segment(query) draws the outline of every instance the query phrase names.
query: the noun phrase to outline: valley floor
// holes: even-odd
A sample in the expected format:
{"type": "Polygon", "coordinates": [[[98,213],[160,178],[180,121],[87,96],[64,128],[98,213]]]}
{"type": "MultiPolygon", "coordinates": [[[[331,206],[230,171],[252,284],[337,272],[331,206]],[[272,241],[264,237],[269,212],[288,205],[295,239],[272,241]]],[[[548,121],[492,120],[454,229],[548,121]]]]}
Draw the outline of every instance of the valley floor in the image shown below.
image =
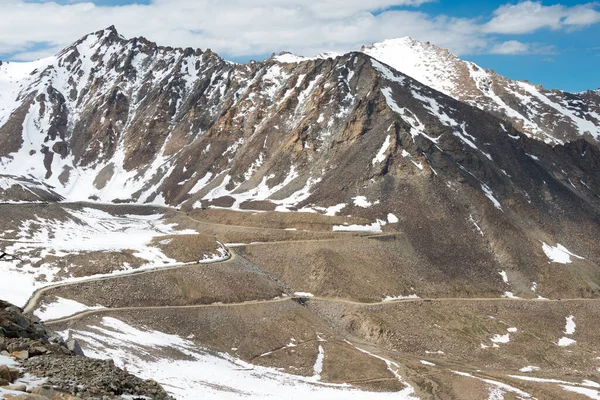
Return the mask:
{"type": "Polygon", "coordinates": [[[600,399],[600,299],[557,286],[528,284],[518,271],[499,271],[481,264],[462,274],[431,268],[403,233],[388,227],[381,233],[334,230],[334,226],[366,225],[363,220],[303,213],[262,213],[210,210],[188,212],[154,207],[62,203],[56,204],[2,205],[0,246],[17,259],[0,264],[3,296],[37,316],[65,337],[77,339],[87,356],[114,359],[118,365],[142,377],[155,379],[178,399],[288,398],[293,399],[600,399]]]}

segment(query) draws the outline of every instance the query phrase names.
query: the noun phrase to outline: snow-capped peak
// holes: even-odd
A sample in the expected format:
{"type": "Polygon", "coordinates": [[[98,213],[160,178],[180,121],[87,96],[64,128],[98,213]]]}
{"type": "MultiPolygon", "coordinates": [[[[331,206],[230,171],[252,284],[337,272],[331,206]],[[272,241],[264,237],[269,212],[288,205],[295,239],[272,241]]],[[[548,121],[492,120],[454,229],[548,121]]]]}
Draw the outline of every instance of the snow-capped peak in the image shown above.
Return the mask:
{"type": "Polygon", "coordinates": [[[433,88],[451,96],[455,87],[456,65],[460,60],[448,51],[427,42],[421,42],[409,37],[390,39],[361,48],[362,52],[433,88]]]}
{"type": "Polygon", "coordinates": [[[585,134],[600,140],[600,100],[586,97],[584,93],[571,93],[555,90],[551,91],[525,81],[511,80],[470,62],[462,60],[447,50],[426,42],[420,42],[409,37],[391,39],[361,48],[362,52],[423,83],[456,99],[501,117],[526,134],[548,143],[555,144],[577,139],[585,134]]]}

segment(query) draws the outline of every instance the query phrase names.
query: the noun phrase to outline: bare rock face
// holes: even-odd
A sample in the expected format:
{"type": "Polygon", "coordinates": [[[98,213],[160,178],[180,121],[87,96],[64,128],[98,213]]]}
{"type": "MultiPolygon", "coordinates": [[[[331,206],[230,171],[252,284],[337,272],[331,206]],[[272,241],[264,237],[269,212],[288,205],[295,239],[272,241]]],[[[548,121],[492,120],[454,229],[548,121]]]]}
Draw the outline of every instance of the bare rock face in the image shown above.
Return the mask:
{"type": "MultiPolygon", "coordinates": [[[[140,379],[116,367],[112,361],[90,359],[84,356],[78,343],[72,340],[66,343],[55,333],[47,329],[36,318],[22,314],[22,309],[0,300],[0,352],[4,356],[9,356],[19,362],[19,368],[0,365],[0,388],[14,392],[26,392],[27,386],[20,384],[18,380],[25,372],[41,378],[47,377],[45,385],[32,389],[30,393],[16,394],[6,394],[6,398],[47,400],[52,399],[107,398],[119,398],[123,395],[146,397],[154,399],[171,399],[157,382],[140,379]]],[[[4,397],[4,392],[0,392],[4,397]]]]}

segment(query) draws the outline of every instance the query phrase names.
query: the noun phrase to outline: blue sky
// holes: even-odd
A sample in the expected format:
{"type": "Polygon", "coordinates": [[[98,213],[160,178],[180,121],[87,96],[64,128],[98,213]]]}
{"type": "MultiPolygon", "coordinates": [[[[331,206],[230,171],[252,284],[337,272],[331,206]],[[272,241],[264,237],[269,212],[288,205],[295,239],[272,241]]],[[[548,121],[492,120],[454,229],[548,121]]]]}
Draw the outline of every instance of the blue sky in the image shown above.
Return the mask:
{"type": "Polygon", "coordinates": [[[393,0],[116,0],[1,0],[0,5],[0,60],[26,61],[50,55],[87,33],[113,25],[126,37],[141,36],[165,45],[210,48],[230,60],[244,62],[250,59],[264,59],[272,53],[286,50],[308,56],[325,51],[345,52],[358,49],[361,45],[396,37],[411,36],[419,40],[428,40],[486,68],[490,68],[512,79],[523,79],[552,88],[574,91],[600,88],[600,75],[597,71],[600,59],[600,3],[569,0],[557,1],[523,1],[393,0]]]}
{"type": "MultiPolygon", "coordinates": [[[[516,40],[540,43],[556,47],[547,54],[500,55],[488,54],[477,54],[461,55],[461,58],[469,60],[513,79],[528,80],[534,83],[539,83],[549,89],[555,88],[572,91],[580,91],[591,89],[600,88],[600,23],[583,28],[567,32],[561,30],[543,29],[528,34],[512,35],[506,35],[506,40],[516,40]]],[[[446,13],[459,17],[476,18],[492,14],[495,9],[504,2],[487,0],[473,1],[441,0],[437,2],[424,4],[420,7],[424,12],[435,13],[446,13]]],[[[582,1],[566,0],[564,1],[543,1],[546,6],[560,4],[567,6],[574,6],[587,3],[582,1]]]]}

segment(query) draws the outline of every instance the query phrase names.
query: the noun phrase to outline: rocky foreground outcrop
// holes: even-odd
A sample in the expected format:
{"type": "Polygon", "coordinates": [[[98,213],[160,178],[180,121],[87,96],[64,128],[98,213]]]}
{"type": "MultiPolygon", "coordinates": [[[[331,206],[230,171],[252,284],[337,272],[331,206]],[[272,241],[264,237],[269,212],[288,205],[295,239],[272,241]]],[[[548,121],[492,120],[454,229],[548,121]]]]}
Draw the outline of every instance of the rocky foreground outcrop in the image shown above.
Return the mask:
{"type": "Polygon", "coordinates": [[[140,379],[115,366],[112,360],[96,360],[85,357],[76,341],[64,341],[59,335],[43,326],[36,318],[24,315],[21,309],[9,303],[0,300],[0,366],[0,394],[2,398],[27,400],[92,399],[172,399],[157,382],[140,379]]]}

